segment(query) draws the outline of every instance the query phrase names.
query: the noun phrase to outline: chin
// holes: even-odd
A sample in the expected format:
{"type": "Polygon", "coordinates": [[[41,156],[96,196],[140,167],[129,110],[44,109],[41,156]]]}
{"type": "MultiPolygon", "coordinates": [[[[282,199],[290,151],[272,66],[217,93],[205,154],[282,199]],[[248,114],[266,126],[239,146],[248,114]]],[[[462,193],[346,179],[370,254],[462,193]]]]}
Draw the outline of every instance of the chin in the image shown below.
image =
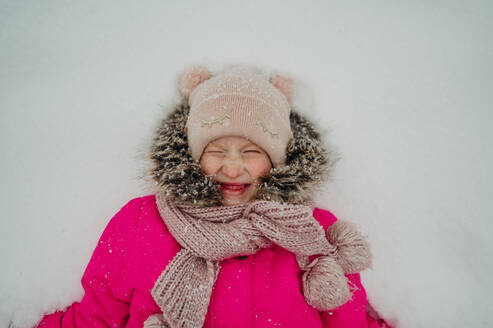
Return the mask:
{"type": "Polygon", "coordinates": [[[245,204],[254,201],[255,197],[255,193],[253,193],[251,189],[250,191],[240,196],[243,196],[241,197],[227,196],[223,194],[223,198],[222,203],[225,206],[234,205],[245,204]]]}
{"type": "Polygon", "coordinates": [[[222,204],[225,206],[237,205],[246,203],[246,201],[238,200],[227,199],[223,199],[222,204]]]}
{"type": "Polygon", "coordinates": [[[235,205],[244,204],[249,202],[253,200],[251,199],[239,199],[227,198],[223,198],[222,203],[222,204],[226,206],[231,205],[235,205]]]}

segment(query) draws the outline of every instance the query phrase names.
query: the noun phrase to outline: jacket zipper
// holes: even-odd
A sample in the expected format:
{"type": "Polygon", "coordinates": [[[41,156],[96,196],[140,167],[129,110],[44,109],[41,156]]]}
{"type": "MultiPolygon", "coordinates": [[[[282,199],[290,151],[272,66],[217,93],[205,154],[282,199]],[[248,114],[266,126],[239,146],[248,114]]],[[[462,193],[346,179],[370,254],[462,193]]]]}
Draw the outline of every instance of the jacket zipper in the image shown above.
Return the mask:
{"type": "Polygon", "coordinates": [[[209,323],[209,328],[213,328],[213,325],[214,311],[213,307],[215,303],[214,301],[215,297],[215,283],[212,287],[212,290],[210,300],[210,307],[209,305],[210,310],[209,323]]]}
{"type": "MultiPolygon", "coordinates": [[[[215,317],[214,313],[215,295],[215,283],[212,288],[209,307],[209,313],[210,311],[209,320],[209,328],[214,328],[213,322],[215,317]]],[[[236,258],[242,261],[243,261],[247,260],[247,264],[246,269],[244,266],[244,269],[248,270],[248,276],[251,277],[251,275],[252,255],[248,256],[240,256],[236,258]]],[[[253,317],[250,317],[250,327],[253,327],[253,317]]],[[[249,281],[248,286],[252,286],[251,281],[249,281]]],[[[249,292],[250,296],[250,300],[252,296],[251,293],[251,289],[249,292]]]]}
{"type": "Polygon", "coordinates": [[[250,308],[255,311],[249,311],[250,313],[250,326],[248,327],[254,327],[254,322],[255,318],[254,317],[254,313],[256,312],[256,308],[254,307],[254,303],[252,299],[253,295],[252,296],[253,291],[251,287],[252,285],[253,287],[253,278],[252,269],[253,255],[249,255],[251,256],[248,256],[248,260],[247,267],[249,280],[248,283],[249,292],[250,308]]]}

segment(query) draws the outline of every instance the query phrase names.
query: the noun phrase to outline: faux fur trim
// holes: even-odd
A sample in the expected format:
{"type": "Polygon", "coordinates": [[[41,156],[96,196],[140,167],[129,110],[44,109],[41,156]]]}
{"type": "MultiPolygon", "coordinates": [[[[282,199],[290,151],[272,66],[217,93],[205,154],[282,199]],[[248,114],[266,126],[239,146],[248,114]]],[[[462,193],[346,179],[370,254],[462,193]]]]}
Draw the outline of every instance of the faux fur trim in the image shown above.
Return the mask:
{"type": "MultiPolygon", "coordinates": [[[[176,203],[203,206],[216,206],[221,205],[221,195],[219,187],[211,178],[203,174],[199,162],[191,158],[185,128],[190,108],[186,97],[167,116],[160,124],[152,143],[150,156],[153,164],[150,174],[165,194],[176,203]]],[[[268,176],[264,178],[257,194],[258,199],[282,202],[299,203],[309,200],[318,187],[329,178],[333,167],[338,158],[333,151],[328,151],[322,144],[320,136],[310,121],[292,109],[290,119],[293,136],[287,147],[286,165],[271,169],[268,176]]]]}

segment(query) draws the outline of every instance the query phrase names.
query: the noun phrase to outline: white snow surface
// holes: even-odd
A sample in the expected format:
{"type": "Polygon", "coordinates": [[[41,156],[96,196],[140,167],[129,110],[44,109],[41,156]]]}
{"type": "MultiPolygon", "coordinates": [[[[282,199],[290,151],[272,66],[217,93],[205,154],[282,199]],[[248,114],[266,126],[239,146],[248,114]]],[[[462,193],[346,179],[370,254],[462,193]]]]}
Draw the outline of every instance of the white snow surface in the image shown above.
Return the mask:
{"type": "Polygon", "coordinates": [[[325,137],[342,155],[325,193],[317,195],[317,203],[342,219],[354,221],[369,238],[374,254],[374,266],[361,274],[371,302],[380,315],[396,327],[491,327],[493,252],[492,152],[493,28],[493,4],[489,1],[251,1],[47,1],[1,1],[0,6],[0,140],[2,181],[0,185],[2,217],[0,229],[0,326],[30,327],[40,319],[42,313],[60,309],[83,297],[80,279],[106,223],[130,199],[155,192],[152,182],[141,178],[149,166],[146,155],[155,127],[178,97],[177,80],[183,69],[201,63],[216,71],[227,65],[244,64],[289,75],[296,80],[295,103],[325,131],[325,137]]]}

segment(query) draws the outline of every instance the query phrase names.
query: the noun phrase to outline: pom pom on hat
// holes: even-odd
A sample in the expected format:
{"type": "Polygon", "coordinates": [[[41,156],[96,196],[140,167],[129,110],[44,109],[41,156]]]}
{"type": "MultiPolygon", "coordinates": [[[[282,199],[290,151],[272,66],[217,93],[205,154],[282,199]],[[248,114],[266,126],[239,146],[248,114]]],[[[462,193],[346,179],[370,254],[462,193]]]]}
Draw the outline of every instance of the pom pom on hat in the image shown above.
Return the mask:
{"type": "Polygon", "coordinates": [[[289,102],[291,101],[293,95],[293,91],[294,89],[293,80],[289,77],[284,76],[277,74],[271,76],[269,80],[271,84],[272,84],[284,94],[289,102]]]}
{"type": "Polygon", "coordinates": [[[194,67],[189,69],[182,74],[180,81],[180,91],[184,96],[188,97],[196,87],[205,81],[211,78],[211,74],[206,68],[202,67],[194,67]]]}

